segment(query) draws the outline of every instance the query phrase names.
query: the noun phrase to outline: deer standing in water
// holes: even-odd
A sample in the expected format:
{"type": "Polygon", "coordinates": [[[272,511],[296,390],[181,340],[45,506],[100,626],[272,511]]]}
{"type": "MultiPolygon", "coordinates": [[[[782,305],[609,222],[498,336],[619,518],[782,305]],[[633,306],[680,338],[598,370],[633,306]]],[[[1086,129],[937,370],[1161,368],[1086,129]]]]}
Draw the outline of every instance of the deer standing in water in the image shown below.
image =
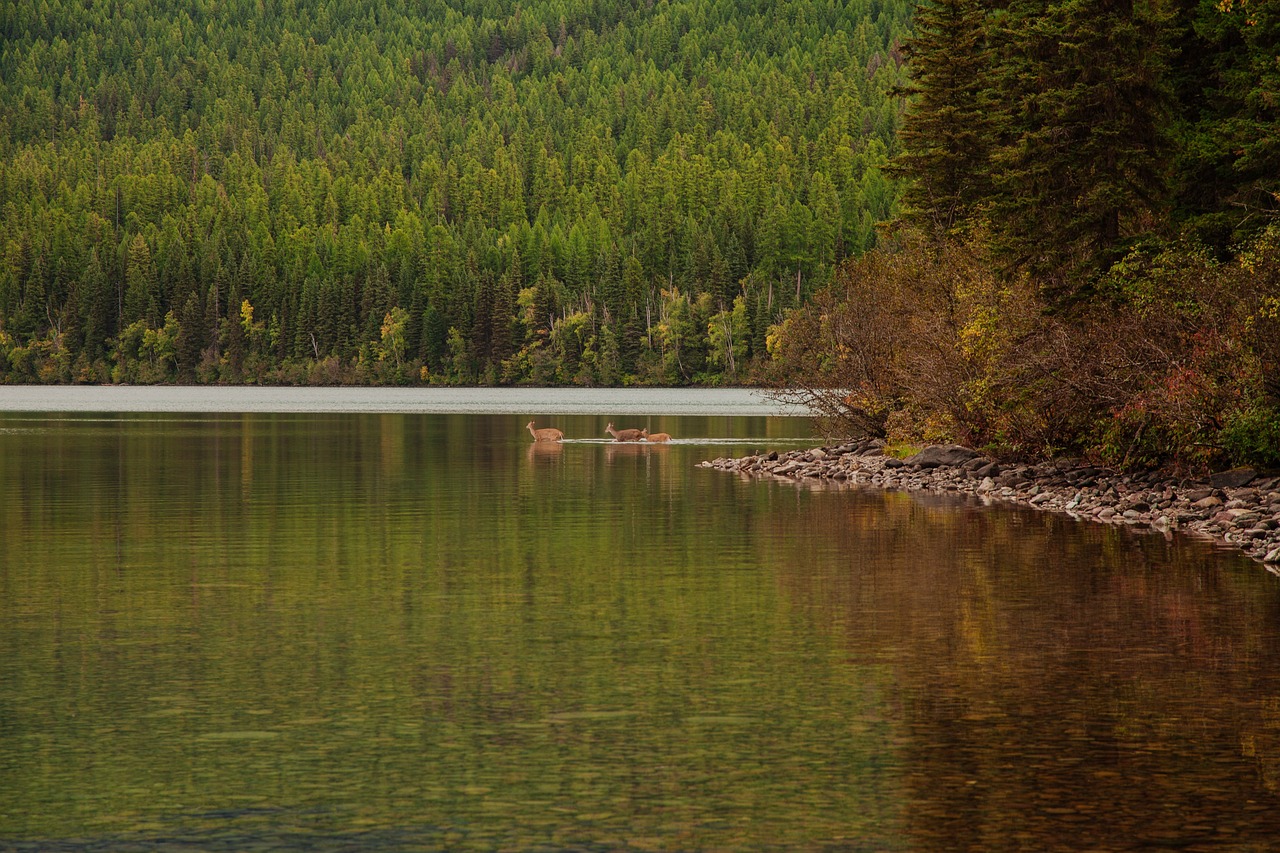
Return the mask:
{"type": "Polygon", "coordinates": [[[650,434],[646,428],[641,431],[644,439],[650,442],[657,443],[663,443],[671,441],[671,436],[667,433],[654,433],[650,434]]]}
{"type": "Polygon", "coordinates": [[[535,442],[560,442],[563,438],[563,432],[557,429],[551,428],[535,429],[533,420],[527,424],[527,428],[533,436],[535,442]]]}
{"type": "Polygon", "coordinates": [[[615,430],[613,423],[609,422],[606,428],[606,432],[614,437],[614,442],[634,442],[642,440],[644,432],[640,429],[631,429],[615,430]]]}

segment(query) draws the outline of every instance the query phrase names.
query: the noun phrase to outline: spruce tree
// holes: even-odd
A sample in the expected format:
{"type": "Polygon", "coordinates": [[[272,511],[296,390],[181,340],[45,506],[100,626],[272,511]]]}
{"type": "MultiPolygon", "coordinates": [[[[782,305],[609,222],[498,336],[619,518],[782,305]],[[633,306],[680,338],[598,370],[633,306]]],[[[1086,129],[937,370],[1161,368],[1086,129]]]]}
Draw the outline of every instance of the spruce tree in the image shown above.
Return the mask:
{"type": "Polygon", "coordinates": [[[204,310],[197,293],[191,291],[179,314],[179,330],[176,346],[175,356],[179,379],[183,381],[189,381],[194,377],[195,368],[199,365],[205,346],[204,310]]]}
{"type": "Polygon", "coordinates": [[[1151,216],[1161,213],[1166,201],[1167,173],[1171,150],[1166,128],[1170,97],[1166,78],[1165,17],[1155,0],[1072,0],[1051,6],[1041,0],[1014,0],[998,26],[997,84],[1004,109],[998,123],[1006,139],[993,156],[994,188],[991,222],[997,245],[1013,263],[1043,277],[1050,300],[1059,306],[1080,294],[1092,276],[1116,258],[1126,239],[1142,231],[1151,216]]]}
{"type": "Polygon", "coordinates": [[[85,356],[91,361],[101,358],[105,353],[105,341],[114,331],[111,323],[113,316],[110,288],[100,261],[98,250],[94,248],[91,252],[89,261],[82,274],[80,285],[79,307],[82,313],[82,324],[85,356]]]}
{"type": "Polygon", "coordinates": [[[933,234],[944,234],[971,220],[974,210],[990,193],[990,151],[994,143],[992,92],[989,86],[990,57],[985,30],[986,13],[980,0],[930,0],[917,9],[914,36],[905,43],[904,51],[910,62],[910,83],[899,92],[908,98],[899,136],[903,151],[892,163],[892,172],[908,179],[903,190],[901,218],[933,234]]]}
{"type": "Polygon", "coordinates": [[[1224,257],[1252,236],[1280,210],[1280,63],[1280,10],[1261,0],[1224,0],[1210,5],[1183,0],[1176,45],[1178,59],[1175,80],[1182,127],[1175,193],[1179,214],[1203,240],[1224,257]]]}

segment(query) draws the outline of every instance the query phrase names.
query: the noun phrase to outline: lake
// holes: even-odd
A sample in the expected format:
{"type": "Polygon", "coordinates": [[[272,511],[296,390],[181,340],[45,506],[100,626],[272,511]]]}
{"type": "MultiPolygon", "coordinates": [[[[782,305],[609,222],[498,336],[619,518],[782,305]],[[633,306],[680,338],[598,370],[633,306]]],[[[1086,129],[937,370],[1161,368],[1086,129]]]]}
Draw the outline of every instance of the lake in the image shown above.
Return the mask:
{"type": "Polygon", "coordinates": [[[0,832],[0,850],[546,850],[837,849],[858,850],[1263,850],[1280,837],[1280,582],[1254,562],[1204,544],[950,497],[752,480],[695,466],[710,457],[818,444],[808,423],[747,392],[573,392],[391,393],[316,388],[297,396],[223,389],[0,389],[0,832]],[[611,444],[603,433],[606,422],[672,433],[672,446],[611,444]],[[530,420],[565,431],[565,444],[535,445],[524,426],[530,420]]]}

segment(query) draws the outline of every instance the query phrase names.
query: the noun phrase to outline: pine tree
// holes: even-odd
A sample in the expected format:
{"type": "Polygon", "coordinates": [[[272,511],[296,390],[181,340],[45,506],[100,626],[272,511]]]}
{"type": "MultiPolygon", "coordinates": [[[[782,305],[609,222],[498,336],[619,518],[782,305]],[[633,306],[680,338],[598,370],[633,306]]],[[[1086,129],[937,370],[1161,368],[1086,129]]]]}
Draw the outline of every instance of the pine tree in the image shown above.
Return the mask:
{"type": "Polygon", "coordinates": [[[935,234],[945,234],[957,226],[971,222],[976,208],[990,195],[990,153],[995,141],[993,93],[989,80],[991,57],[986,34],[986,13],[981,0],[930,0],[917,8],[914,36],[903,45],[910,64],[911,83],[901,91],[908,99],[899,135],[903,151],[892,163],[892,172],[908,179],[902,195],[902,219],[935,234]]]}
{"type": "Polygon", "coordinates": [[[1082,293],[1090,278],[1116,258],[1126,238],[1143,229],[1145,218],[1162,211],[1165,204],[1170,147],[1166,129],[1170,96],[1165,75],[1165,18],[1155,0],[1074,0],[1049,6],[1042,0],[1015,0],[999,25],[997,82],[1005,109],[1000,118],[1008,139],[993,156],[995,179],[991,224],[1000,250],[1015,264],[1043,276],[1050,300],[1059,305],[1082,293]]]}
{"type": "Polygon", "coordinates": [[[1181,25],[1174,45],[1178,59],[1174,77],[1183,132],[1178,158],[1176,198],[1180,213],[1204,241],[1224,257],[1266,225],[1280,207],[1280,83],[1280,10],[1263,0],[1230,0],[1209,4],[1182,0],[1181,25]]]}
{"type": "Polygon", "coordinates": [[[143,236],[139,234],[134,237],[129,245],[125,295],[124,300],[124,326],[140,320],[146,320],[149,325],[156,325],[159,313],[155,295],[155,275],[151,260],[150,248],[143,236]]]}
{"type": "Polygon", "coordinates": [[[191,292],[178,315],[179,328],[175,354],[179,379],[187,381],[194,377],[195,369],[199,364],[205,347],[204,324],[204,312],[197,293],[191,292]]]}
{"type": "Polygon", "coordinates": [[[111,322],[113,315],[110,289],[99,258],[98,250],[93,248],[89,261],[81,277],[79,306],[82,313],[82,325],[85,354],[91,362],[103,357],[106,351],[106,341],[114,332],[111,322]]]}
{"type": "Polygon", "coordinates": [[[493,299],[491,318],[492,325],[490,354],[493,365],[498,368],[503,360],[509,358],[515,349],[513,326],[515,322],[515,313],[516,297],[523,277],[518,252],[512,251],[506,271],[496,283],[493,299]]]}

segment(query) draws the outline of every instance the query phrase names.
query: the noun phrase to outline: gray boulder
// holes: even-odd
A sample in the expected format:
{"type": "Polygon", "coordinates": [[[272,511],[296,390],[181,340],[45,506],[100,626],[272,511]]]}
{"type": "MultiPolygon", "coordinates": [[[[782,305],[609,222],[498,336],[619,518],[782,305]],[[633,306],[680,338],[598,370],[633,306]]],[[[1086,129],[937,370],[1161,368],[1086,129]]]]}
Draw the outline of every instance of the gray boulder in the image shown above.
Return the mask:
{"type": "Polygon", "coordinates": [[[1241,467],[1213,474],[1209,478],[1211,485],[1217,488],[1241,488],[1256,479],[1257,473],[1253,468],[1241,467]]]}
{"type": "Polygon", "coordinates": [[[903,460],[908,464],[913,464],[925,469],[941,467],[945,466],[950,467],[959,466],[982,455],[977,451],[957,445],[934,445],[926,447],[913,456],[903,460]]]}

